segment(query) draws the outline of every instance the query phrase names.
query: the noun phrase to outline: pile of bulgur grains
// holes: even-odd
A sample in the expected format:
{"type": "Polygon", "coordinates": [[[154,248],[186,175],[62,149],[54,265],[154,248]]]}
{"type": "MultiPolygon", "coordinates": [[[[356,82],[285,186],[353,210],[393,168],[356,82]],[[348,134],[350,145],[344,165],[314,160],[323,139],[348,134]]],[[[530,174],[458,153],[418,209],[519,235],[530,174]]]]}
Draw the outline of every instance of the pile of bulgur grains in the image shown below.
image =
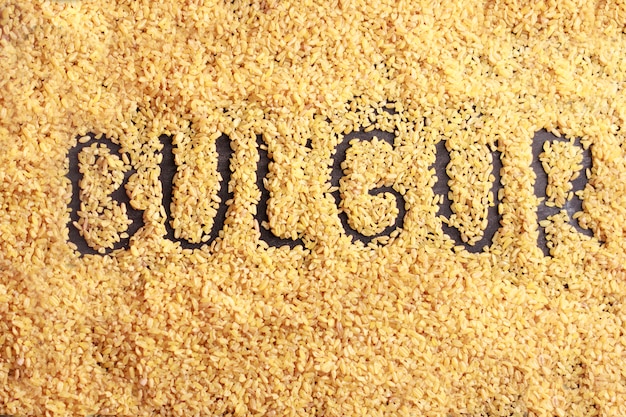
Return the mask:
{"type": "Polygon", "coordinates": [[[172,2],[140,1],[0,1],[0,415],[252,416],[626,416],[626,33],[626,7],[623,2],[578,0],[556,1],[228,0],[172,2]],[[563,204],[571,195],[566,183],[580,162],[567,146],[577,137],[593,161],[576,220],[592,237],[572,227],[572,215],[564,210],[546,219],[538,218],[532,151],[534,134],[543,129],[563,137],[565,144],[546,149],[541,161],[552,166],[552,203],[563,204]],[[192,250],[165,236],[166,221],[159,165],[164,134],[174,138],[177,166],[171,209],[176,236],[206,245],[192,250]],[[120,146],[120,155],[91,144],[81,152],[83,207],[79,220],[72,224],[68,153],[91,134],[120,146]],[[352,130],[393,133],[395,140],[356,141],[348,150],[340,186],[331,186],[331,168],[335,149],[352,130]],[[454,215],[446,219],[438,213],[442,196],[434,192],[436,148],[443,140],[451,158],[447,170],[454,215]],[[349,225],[359,233],[375,236],[399,216],[393,195],[367,191],[388,185],[402,195],[406,209],[402,227],[365,245],[346,233],[339,212],[350,212],[349,225]],[[468,244],[481,240],[488,206],[497,204],[501,223],[490,244],[473,254],[444,233],[444,224],[459,228],[468,244]],[[142,211],[143,225],[122,249],[108,250],[112,241],[125,238],[128,208],[106,196],[132,170],[124,186],[133,209],[142,211]],[[255,216],[262,191],[257,186],[258,134],[273,162],[264,183],[270,194],[267,223],[260,225],[255,216]],[[218,199],[216,138],[228,135],[232,151],[229,201],[218,199]],[[263,226],[284,239],[301,238],[302,245],[273,247],[258,237],[263,226]],[[77,224],[89,244],[105,254],[82,254],[68,236],[77,224]],[[218,205],[229,205],[217,239],[206,240],[218,205]],[[492,154],[501,153],[500,190],[493,194],[492,154]],[[539,230],[544,229],[551,250],[547,256],[537,244],[539,230]]]}

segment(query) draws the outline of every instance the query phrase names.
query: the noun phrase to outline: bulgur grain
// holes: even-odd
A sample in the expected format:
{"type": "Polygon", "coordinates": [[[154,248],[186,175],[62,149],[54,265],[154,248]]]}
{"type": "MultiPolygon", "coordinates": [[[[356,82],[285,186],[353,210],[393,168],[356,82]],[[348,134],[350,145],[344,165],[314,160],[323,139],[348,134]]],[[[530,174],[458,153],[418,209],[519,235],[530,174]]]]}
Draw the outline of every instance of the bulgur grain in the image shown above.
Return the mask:
{"type": "Polygon", "coordinates": [[[172,2],[64,1],[32,2],[3,0],[0,9],[0,415],[68,415],[407,416],[626,416],[625,332],[626,312],[626,34],[626,8],[619,2],[428,1],[342,0],[172,2]],[[543,163],[549,178],[548,201],[565,208],[581,152],[570,145],[578,137],[593,159],[580,195],[584,208],[571,216],[566,210],[538,220],[534,165],[543,163]],[[435,191],[437,149],[445,141],[452,216],[439,215],[443,195],[435,191]],[[225,135],[231,142],[229,199],[221,199],[216,139],[225,135]],[[260,135],[270,161],[262,183],[269,195],[266,223],[256,213],[264,193],[257,186],[260,135]],[[483,238],[489,205],[497,205],[501,223],[490,244],[473,254],[468,248],[483,238]],[[542,128],[561,138],[547,145],[540,161],[533,159],[532,143],[542,128]],[[68,153],[84,145],[80,154],[81,189],[73,191],[68,153]],[[349,146],[339,180],[332,178],[336,153],[348,136],[363,135],[349,146]],[[500,189],[493,193],[492,159],[496,151],[501,155],[500,189]],[[173,140],[175,167],[164,166],[164,135],[173,140]],[[228,206],[217,239],[209,236],[219,206],[228,206]],[[161,183],[162,169],[176,169],[171,197],[161,183]],[[383,185],[403,198],[405,213],[398,209],[391,194],[370,195],[383,185]],[[82,205],[76,225],[71,222],[72,192],[79,192],[82,205]],[[128,230],[130,209],[141,212],[142,225],[135,233],[128,230]],[[302,243],[275,246],[260,238],[264,227],[281,241],[302,243]],[[113,197],[114,190],[124,190],[131,204],[123,206],[113,197]],[[446,224],[460,232],[462,246],[444,232],[446,224]],[[540,228],[546,233],[549,256],[537,244],[540,228]],[[402,214],[402,227],[379,235],[402,214]],[[569,224],[572,217],[593,236],[585,235],[569,224]],[[71,241],[77,226],[84,241],[71,241]],[[127,233],[129,243],[115,249],[127,233]],[[85,245],[103,253],[87,254],[85,245]],[[168,226],[177,234],[167,239],[168,226]]]}

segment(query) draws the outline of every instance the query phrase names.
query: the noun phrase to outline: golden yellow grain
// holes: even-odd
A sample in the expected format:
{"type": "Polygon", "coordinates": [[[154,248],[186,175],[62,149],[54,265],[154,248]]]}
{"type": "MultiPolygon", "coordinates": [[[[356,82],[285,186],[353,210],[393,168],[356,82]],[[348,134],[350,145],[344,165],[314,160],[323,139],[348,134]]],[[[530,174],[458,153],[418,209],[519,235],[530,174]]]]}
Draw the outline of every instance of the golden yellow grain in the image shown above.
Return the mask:
{"type": "Polygon", "coordinates": [[[264,416],[626,416],[626,334],[626,179],[625,8],[619,2],[429,1],[400,0],[155,2],[67,1],[31,2],[4,0],[0,12],[0,415],[264,416]],[[542,128],[562,139],[546,143],[541,159],[548,174],[548,204],[563,208],[572,196],[570,182],[580,169],[581,151],[569,142],[578,137],[593,156],[581,212],[538,217],[539,198],[534,194],[533,137],[542,128]],[[489,247],[474,254],[445,234],[444,220],[470,245],[483,237],[489,205],[497,204],[502,221],[489,247]],[[162,134],[173,138],[177,171],[168,219],[161,182],[162,134]],[[454,214],[442,220],[435,167],[440,142],[451,155],[446,170],[454,214]],[[231,199],[219,201],[216,140],[224,134],[230,139],[231,199]],[[270,195],[267,221],[259,221],[258,134],[272,162],[262,183],[270,195]],[[351,132],[366,132],[371,138],[349,143],[339,184],[330,180],[336,150],[351,132]],[[78,162],[83,179],[75,191],[68,178],[68,152],[92,139],[78,162]],[[377,236],[399,216],[394,195],[369,193],[385,185],[403,195],[406,211],[402,228],[377,236]],[[129,209],[141,210],[143,223],[124,248],[109,250],[129,233],[129,209]],[[493,196],[493,150],[502,154],[501,189],[493,196]],[[302,244],[276,247],[260,238],[264,229],[286,241],[298,237],[302,244]],[[75,229],[98,254],[81,256],[69,233],[75,229]],[[229,206],[217,239],[208,239],[219,205],[229,206]],[[348,236],[340,217],[345,213],[352,230],[375,238],[367,245],[348,236]],[[205,245],[191,250],[165,237],[169,220],[177,238],[205,245]],[[70,223],[71,192],[80,193],[79,221],[70,223]],[[110,194],[123,186],[131,207],[118,203],[110,194]],[[537,246],[540,229],[546,233],[550,257],[537,246]],[[572,226],[571,217],[594,234],[588,237],[572,226]],[[118,155],[103,145],[110,140],[122,149],[118,155]],[[393,133],[393,143],[370,136],[393,133]]]}

